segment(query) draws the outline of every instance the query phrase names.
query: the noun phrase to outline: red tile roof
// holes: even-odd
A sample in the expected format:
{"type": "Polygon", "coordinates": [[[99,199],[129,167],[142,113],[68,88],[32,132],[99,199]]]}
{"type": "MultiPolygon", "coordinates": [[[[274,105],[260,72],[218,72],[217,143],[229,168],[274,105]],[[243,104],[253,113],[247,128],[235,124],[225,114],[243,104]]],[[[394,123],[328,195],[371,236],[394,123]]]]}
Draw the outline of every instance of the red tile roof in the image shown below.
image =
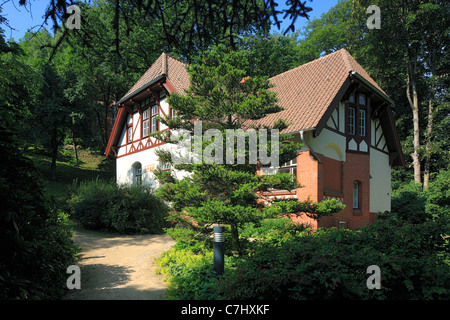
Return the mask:
{"type": "MultiPolygon", "coordinates": [[[[388,98],[385,93],[349,53],[346,49],[342,49],[268,79],[276,86],[271,89],[277,93],[279,100],[278,104],[286,109],[251,122],[253,124],[270,127],[279,119],[285,119],[289,126],[283,132],[291,132],[316,128],[318,124],[348,78],[350,73],[355,72],[368,83],[388,98]]],[[[189,77],[185,63],[163,53],[159,57],[126,94],[121,100],[130,98],[157,77],[165,76],[170,82],[178,94],[184,94],[184,90],[189,86],[189,77]]],[[[113,129],[111,139],[116,134],[113,129]]],[[[110,141],[107,150],[109,154],[110,141]]]]}
{"type": "Polygon", "coordinates": [[[179,94],[184,94],[184,89],[187,89],[189,85],[189,75],[187,72],[185,63],[177,59],[176,59],[165,53],[162,53],[161,55],[150,67],[122,98],[121,100],[139,91],[139,89],[143,87],[151,81],[159,76],[164,75],[166,76],[179,94]]]}
{"type": "Polygon", "coordinates": [[[334,99],[351,72],[356,72],[378,89],[385,94],[372,78],[367,73],[345,49],[341,49],[337,51],[288,71],[273,77],[269,79],[275,86],[272,90],[276,92],[279,100],[279,105],[286,109],[274,114],[270,114],[256,122],[259,125],[271,126],[277,119],[285,119],[289,126],[284,132],[292,132],[304,129],[315,128],[334,99]]]}
{"type": "MultiPolygon", "coordinates": [[[[265,126],[271,126],[277,119],[286,119],[287,123],[291,123],[285,132],[290,132],[317,127],[318,123],[328,108],[345,81],[349,76],[350,71],[356,72],[384,94],[384,92],[350,54],[345,48],[337,51],[268,79],[276,86],[272,90],[278,93],[279,105],[286,109],[274,114],[270,114],[254,123],[265,126]]],[[[184,94],[184,90],[189,87],[189,75],[186,70],[186,64],[168,55],[163,53],[142,76],[130,90],[126,93],[124,98],[135,92],[160,75],[166,75],[178,94],[184,94]]]]}

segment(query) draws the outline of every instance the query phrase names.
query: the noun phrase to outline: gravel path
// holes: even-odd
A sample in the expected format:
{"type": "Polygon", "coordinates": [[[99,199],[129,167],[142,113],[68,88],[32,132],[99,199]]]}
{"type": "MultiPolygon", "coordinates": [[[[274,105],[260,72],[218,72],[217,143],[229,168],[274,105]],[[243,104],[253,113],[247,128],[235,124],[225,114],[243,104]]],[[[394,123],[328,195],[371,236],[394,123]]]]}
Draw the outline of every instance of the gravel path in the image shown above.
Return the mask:
{"type": "Polygon", "coordinates": [[[74,242],[82,249],[78,263],[81,271],[81,290],[73,289],[66,295],[65,299],[70,300],[159,300],[164,299],[164,292],[167,286],[162,280],[162,275],[155,275],[155,266],[154,260],[160,256],[162,252],[167,250],[176,243],[168,235],[145,235],[123,236],[100,234],[82,231],[75,231],[73,238],[74,242]]]}

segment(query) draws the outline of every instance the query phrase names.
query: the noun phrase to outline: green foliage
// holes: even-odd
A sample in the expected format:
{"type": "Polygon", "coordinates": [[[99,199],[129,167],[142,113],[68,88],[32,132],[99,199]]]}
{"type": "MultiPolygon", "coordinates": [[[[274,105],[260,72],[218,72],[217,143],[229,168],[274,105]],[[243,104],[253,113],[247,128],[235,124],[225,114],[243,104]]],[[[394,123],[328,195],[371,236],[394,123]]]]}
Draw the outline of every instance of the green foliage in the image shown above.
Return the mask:
{"type": "Polygon", "coordinates": [[[429,186],[425,191],[426,198],[425,211],[435,219],[439,217],[450,217],[450,171],[441,171],[435,178],[429,186]]]}
{"type": "Polygon", "coordinates": [[[450,279],[448,275],[450,267],[444,260],[443,256],[448,256],[448,245],[441,235],[448,235],[449,229],[442,221],[416,225],[405,224],[395,225],[390,221],[380,220],[376,223],[368,226],[359,231],[328,229],[310,233],[305,233],[280,245],[260,244],[249,257],[237,260],[235,269],[220,279],[219,290],[223,299],[440,299],[447,300],[450,296],[450,279]],[[369,290],[366,285],[367,277],[366,270],[369,265],[378,265],[381,270],[381,290],[369,290]]]}
{"type": "Polygon", "coordinates": [[[165,203],[153,194],[151,189],[147,186],[134,186],[125,185],[119,186],[113,181],[107,182],[97,179],[98,180],[81,182],[79,186],[74,185],[71,198],[68,200],[71,216],[73,218],[87,228],[101,229],[105,229],[121,233],[157,233],[161,232],[164,225],[164,221],[168,213],[168,209],[165,203]]]}
{"type": "Polygon", "coordinates": [[[413,223],[421,223],[429,219],[429,216],[425,210],[426,198],[422,190],[422,186],[411,181],[410,183],[402,185],[399,189],[393,191],[391,201],[391,211],[396,214],[397,214],[400,219],[413,223]]]}
{"type": "Polygon", "coordinates": [[[18,130],[28,115],[29,90],[35,85],[27,85],[29,77],[33,77],[33,72],[19,60],[20,51],[16,45],[4,42],[0,31],[0,70],[3,75],[9,75],[0,77],[0,147],[1,151],[0,162],[0,200],[2,204],[0,214],[0,299],[57,299],[61,298],[66,287],[66,270],[69,265],[75,264],[75,247],[72,242],[70,230],[66,226],[65,217],[44,194],[42,185],[38,175],[32,163],[24,154],[22,141],[18,140],[18,130]]]}
{"type": "Polygon", "coordinates": [[[285,199],[275,200],[272,206],[279,210],[279,213],[286,214],[291,214],[304,213],[310,217],[317,220],[324,216],[328,216],[343,210],[346,206],[337,199],[333,198],[331,199],[327,199],[320,202],[315,203],[310,200],[303,201],[299,201],[295,199],[285,199]]]}
{"type": "Polygon", "coordinates": [[[168,287],[166,294],[168,299],[179,300],[206,300],[218,298],[218,292],[216,288],[217,282],[217,276],[213,270],[213,253],[211,249],[207,249],[204,244],[194,241],[192,231],[187,229],[175,228],[175,232],[169,233],[172,235],[179,235],[174,238],[180,240],[176,246],[165,252],[161,256],[156,262],[160,266],[155,272],[162,274],[168,282],[168,287]],[[190,240],[186,237],[186,235],[192,236],[190,240]]]}
{"type": "Polygon", "coordinates": [[[298,66],[297,56],[298,52],[297,43],[298,34],[300,33],[296,32],[285,35],[275,33],[267,35],[259,34],[245,37],[240,41],[239,48],[244,49],[248,51],[249,69],[248,71],[249,75],[254,75],[272,77],[294,68],[298,66]]]}
{"type": "Polygon", "coordinates": [[[257,224],[251,222],[246,224],[242,229],[240,233],[242,237],[260,238],[266,236],[268,232],[276,230],[285,233],[297,234],[295,233],[305,231],[305,227],[302,225],[294,222],[288,218],[273,218],[271,219],[265,219],[261,221],[257,224]]]}

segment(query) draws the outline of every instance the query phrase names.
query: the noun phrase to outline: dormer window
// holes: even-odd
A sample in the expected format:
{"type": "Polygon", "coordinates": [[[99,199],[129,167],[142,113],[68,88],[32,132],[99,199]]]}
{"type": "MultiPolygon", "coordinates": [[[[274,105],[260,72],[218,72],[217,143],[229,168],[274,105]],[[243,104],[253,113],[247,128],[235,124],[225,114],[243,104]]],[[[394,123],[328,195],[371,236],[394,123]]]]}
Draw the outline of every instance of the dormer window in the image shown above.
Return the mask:
{"type": "Polygon", "coordinates": [[[348,107],[347,116],[347,133],[350,135],[357,135],[363,137],[365,137],[367,133],[367,113],[366,108],[367,102],[367,98],[365,94],[353,94],[348,97],[347,103],[348,107]]]}
{"type": "Polygon", "coordinates": [[[366,95],[362,94],[358,94],[359,104],[359,105],[364,106],[366,106],[366,95]]]}
{"type": "Polygon", "coordinates": [[[356,134],[355,133],[356,121],[356,109],[352,107],[349,107],[348,120],[348,133],[352,135],[356,134]]]}
{"type": "Polygon", "coordinates": [[[361,136],[365,136],[366,134],[366,110],[364,109],[359,109],[359,135],[361,136]]]}

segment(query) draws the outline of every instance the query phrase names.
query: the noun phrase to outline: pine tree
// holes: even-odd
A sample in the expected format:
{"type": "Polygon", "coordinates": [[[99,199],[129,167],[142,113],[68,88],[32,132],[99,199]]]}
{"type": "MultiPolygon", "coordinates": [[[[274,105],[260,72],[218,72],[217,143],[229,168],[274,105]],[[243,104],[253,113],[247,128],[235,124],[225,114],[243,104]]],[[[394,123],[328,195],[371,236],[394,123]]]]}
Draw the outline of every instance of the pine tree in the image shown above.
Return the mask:
{"type": "MultiPolygon", "coordinates": [[[[205,53],[199,62],[189,65],[190,85],[185,95],[173,93],[168,99],[170,106],[178,112],[175,118],[161,118],[160,120],[172,129],[179,129],[190,137],[195,133],[194,143],[190,145],[192,151],[201,150],[201,155],[188,163],[177,164],[169,151],[158,151],[160,161],[172,163],[175,168],[189,171],[189,175],[180,180],[166,171],[155,171],[159,181],[163,183],[157,191],[159,196],[172,203],[173,216],[179,221],[195,221],[196,227],[210,230],[212,224],[230,225],[233,249],[239,252],[242,250],[239,240],[238,228],[249,222],[257,223],[265,218],[302,209],[297,201],[273,202],[263,194],[271,188],[287,190],[294,190],[299,186],[294,175],[286,173],[281,173],[265,175],[259,174],[263,167],[271,165],[275,167],[296,157],[300,144],[290,141],[291,135],[278,133],[287,127],[285,121],[279,121],[271,128],[261,128],[255,125],[255,121],[269,114],[281,111],[275,92],[270,90],[272,85],[265,76],[248,76],[248,66],[247,51],[231,51],[224,46],[219,46],[205,53]],[[237,142],[231,145],[230,133],[234,133],[238,140],[245,141],[245,148],[237,142]],[[199,133],[203,137],[200,145],[199,133]],[[258,157],[254,156],[256,147],[258,157]],[[201,132],[198,127],[201,120],[201,132]]],[[[185,143],[187,139],[174,139],[158,132],[157,137],[169,142],[185,143]]],[[[313,207],[310,202],[304,202],[310,212],[313,207]]]]}

